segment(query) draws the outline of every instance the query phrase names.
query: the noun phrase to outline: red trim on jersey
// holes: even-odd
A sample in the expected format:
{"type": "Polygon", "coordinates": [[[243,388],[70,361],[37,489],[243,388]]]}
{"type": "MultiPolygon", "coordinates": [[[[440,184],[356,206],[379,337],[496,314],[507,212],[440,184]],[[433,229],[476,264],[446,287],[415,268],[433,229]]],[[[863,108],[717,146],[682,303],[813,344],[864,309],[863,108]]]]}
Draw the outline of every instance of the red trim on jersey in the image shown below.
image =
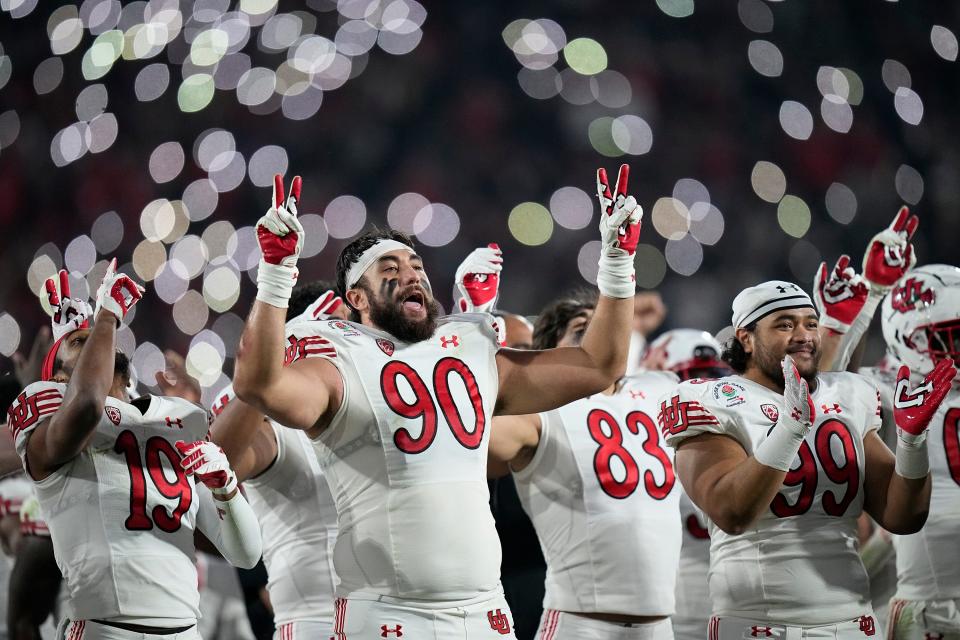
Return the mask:
{"type": "Polygon", "coordinates": [[[347,603],[346,599],[340,598],[335,598],[334,630],[334,637],[338,640],[346,640],[346,635],[344,631],[346,609],[347,603]]]}
{"type": "Polygon", "coordinates": [[[76,620],[71,623],[69,634],[66,638],[66,640],[82,640],[85,624],[85,620],[76,620]]]}
{"type": "Polygon", "coordinates": [[[560,612],[556,610],[548,610],[541,632],[539,640],[553,640],[559,621],[560,612]]]}
{"type": "Polygon", "coordinates": [[[895,628],[899,621],[902,610],[906,603],[904,600],[894,600],[888,615],[887,636],[888,640],[893,640],[895,637],[895,628]]]}

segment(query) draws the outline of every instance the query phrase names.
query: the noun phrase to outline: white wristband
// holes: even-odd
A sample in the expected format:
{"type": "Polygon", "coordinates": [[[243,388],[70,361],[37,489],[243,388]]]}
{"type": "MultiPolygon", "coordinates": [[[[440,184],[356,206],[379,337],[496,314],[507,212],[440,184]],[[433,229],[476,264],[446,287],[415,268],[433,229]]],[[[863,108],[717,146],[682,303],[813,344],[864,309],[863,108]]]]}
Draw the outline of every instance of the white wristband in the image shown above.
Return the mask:
{"type": "Polygon", "coordinates": [[[279,308],[287,308],[293,288],[297,281],[298,275],[297,268],[284,265],[276,265],[265,262],[261,259],[259,266],[257,278],[258,289],[256,299],[279,308]]]}
{"type": "Polygon", "coordinates": [[[793,425],[789,426],[782,419],[772,430],[765,440],[758,445],[754,452],[754,458],[761,464],[785,472],[790,470],[799,448],[805,436],[809,432],[809,428],[800,427],[801,431],[797,432],[793,425]]]}
{"type": "Polygon", "coordinates": [[[895,472],[903,478],[912,479],[918,479],[925,478],[929,472],[929,459],[927,447],[927,432],[917,435],[910,434],[898,428],[898,438],[895,456],[895,472]]]}
{"type": "Polygon", "coordinates": [[[601,294],[608,297],[620,299],[631,298],[635,295],[636,287],[634,261],[634,257],[625,252],[617,251],[621,255],[609,256],[602,252],[599,261],[599,268],[597,278],[597,285],[601,294]]]}

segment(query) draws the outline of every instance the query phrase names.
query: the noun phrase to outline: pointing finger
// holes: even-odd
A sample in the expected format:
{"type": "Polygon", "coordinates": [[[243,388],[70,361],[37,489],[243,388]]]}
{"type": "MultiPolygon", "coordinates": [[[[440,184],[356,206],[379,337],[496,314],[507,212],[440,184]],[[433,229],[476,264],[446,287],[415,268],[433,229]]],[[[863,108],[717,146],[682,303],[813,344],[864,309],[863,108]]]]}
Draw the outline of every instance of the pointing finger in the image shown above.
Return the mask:
{"type": "Polygon", "coordinates": [[[280,174],[275,174],[274,178],[273,197],[273,206],[276,208],[280,207],[283,203],[284,199],[284,187],[282,177],[280,174]]]}
{"type": "Polygon", "coordinates": [[[896,232],[905,231],[907,220],[909,216],[909,208],[906,206],[902,206],[899,210],[890,227],[890,229],[896,232]]]}
{"type": "Polygon", "coordinates": [[[919,223],[919,218],[915,215],[911,215],[906,224],[906,233],[908,242],[912,238],[916,231],[918,227],[919,223]]]}
{"type": "Polygon", "coordinates": [[[60,303],[60,297],[57,291],[55,282],[52,278],[48,278],[45,282],[45,289],[47,293],[48,301],[51,307],[57,307],[60,303]]]}
{"type": "Polygon", "coordinates": [[[629,164],[621,164],[619,171],[614,196],[625,196],[628,190],[629,172],[629,164]]]}
{"type": "Polygon", "coordinates": [[[300,198],[302,183],[302,178],[298,175],[293,178],[291,185],[290,192],[290,196],[296,204],[300,202],[300,198]]]}
{"type": "Polygon", "coordinates": [[[59,271],[60,294],[62,299],[70,298],[71,294],[69,280],[69,276],[68,272],[64,269],[59,271]]]}

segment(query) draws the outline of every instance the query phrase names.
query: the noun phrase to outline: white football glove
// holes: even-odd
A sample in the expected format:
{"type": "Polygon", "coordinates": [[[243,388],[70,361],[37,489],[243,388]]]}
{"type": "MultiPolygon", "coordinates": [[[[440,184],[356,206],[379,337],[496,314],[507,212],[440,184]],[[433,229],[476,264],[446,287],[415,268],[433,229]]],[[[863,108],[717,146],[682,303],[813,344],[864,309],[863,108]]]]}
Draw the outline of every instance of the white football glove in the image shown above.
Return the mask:
{"type": "Polygon", "coordinates": [[[50,305],[52,334],[54,343],[66,335],[78,329],[89,326],[89,320],[93,315],[93,310],[87,301],[71,297],[68,273],[66,270],[59,270],[59,292],[54,278],[48,278],[45,283],[45,287],[50,305]]]}
{"type": "Polygon", "coordinates": [[[614,298],[631,298],[636,291],[634,263],[633,258],[638,244],[643,211],[633,196],[627,196],[629,173],[629,165],[623,164],[620,168],[616,185],[612,192],[604,168],[597,169],[597,191],[601,209],[599,226],[602,244],[597,281],[598,288],[603,295],[614,298]]]}
{"type": "Polygon", "coordinates": [[[116,272],[117,261],[114,257],[110,262],[96,296],[96,306],[94,312],[95,318],[102,309],[108,311],[115,315],[119,324],[125,317],[128,312],[141,298],[145,290],[125,274],[116,272]]]}
{"type": "Polygon", "coordinates": [[[497,244],[492,243],[487,246],[473,250],[457,268],[455,277],[456,285],[462,296],[458,302],[460,310],[465,313],[480,312],[490,312],[495,306],[499,291],[500,275],[502,268],[502,253],[497,244]]]}
{"type": "Polygon", "coordinates": [[[224,452],[218,445],[208,441],[197,441],[190,443],[181,441],[174,443],[177,449],[183,457],[181,461],[181,466],[188,476],[193,475],[217,496],[227,498],[237,487],[237,479],[224,452]]]}
{"type": "Polygon", "coordinates": [[[286,308],[299,274],[296,265],[304,243],[304,230],[297,216],[297,204],[300,198],[302,181],[299,175],[294,178],[291,185],[289,198],[284,203],[284,188],[282,178],[278,173],[274,178],[272,205],[265,215],[261,217],[256,226],[257,239],[262,253],[257,280],[258,288],[257,299],[277,307],[286,308]]]}

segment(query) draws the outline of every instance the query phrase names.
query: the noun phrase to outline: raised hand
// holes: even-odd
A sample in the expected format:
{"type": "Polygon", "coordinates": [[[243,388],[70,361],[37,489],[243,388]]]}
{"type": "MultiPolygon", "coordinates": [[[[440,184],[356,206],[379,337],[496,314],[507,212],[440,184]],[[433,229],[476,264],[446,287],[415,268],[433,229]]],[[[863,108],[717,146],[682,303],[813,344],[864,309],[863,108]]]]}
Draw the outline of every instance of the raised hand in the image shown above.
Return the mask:
{"type": "Polygon", "coordinates": [[[343,303],[341,296],[337,295],[335,291],[331,289],[324,292],[299,315],[289,321],[290,323],[297,322],[329,319],[332,315],[343,303]]]}
{"type": "Polygon", "coordinates": [[[491,312],[496,303],[502,267],[502,252],[497,244],[491,243],[486,247],[474,249],[457,268],[455,277],[456,285],[462,296],[458,302],[460,310],[464,312],[491,312]]]}
{"type": "Polygon", "coordinates": [[[174,444],[182,457],[180,465],[187,475],[193,475],[201,482],[208,487],[215,496],[225,500],[231,498],[237,487],[237,480],[225,454],[221,448],[213,442],[205,441],[197,441],[190,443],[179,441],[174,444]]]}
{"type": "Polygon", "coordinates": [[[807,381],[801,377],[791,356],[786,355],[782,361],[782,368],[784,379],[784,406],[780,414],[782,422],[792,431],[796,433],[805,433],[811,428],[816,416],[815,410],[807,381]]]}
{"type": "Polygon", "coordinates": [[[908,207],[902,206],[890,226],[873,237],[864,256],[863,267],[864,276],[872,288],[884,295],[917,262],[911,241],[919,225],[919,218],[915,215],[910,215],[908,207]]]}
{"type": "Polygon", "coordinates": [[[256,226],[257,237],[262,256],[258,273],[258,290],[257,299],[277,307],[286,308],[294,285],[298,277],[297,262],[304,243],[304,230],[297,216],[297,208],[300,198],[302,181],[299,175],[294,177],[291,184],[289,197],[284,202],[284,188],[282,178],[278,173],[274,178],[273,196],[270,207],[265,215],[261,217],[256,226]]]}
{"type": "Polygon", "coordinates": [[[603,295],[620,299],[632,297],[635,292],[635,276],[633,258],[639,239],[642,215],[642,209],[633,196],[627,196],[629,173],[629,165],[623,164],[620,168],[616,185],[611,191],[605,168],[597,169],[597,192],[601,210],[600,216],[601,251],[597,281],[598,288],[603,295]]]}
{"type": "Polygon", "coordinates": [[[950,390],[952,381],[958,372],[950,359],[938,361],[934,368],[925,378],[921,384],[911,388],[910,383],[910,369],[906,366],[901,366],[898,372],[894,397],[894,417],[897,428],[912,436],[919,436],[925,432],[933,416],[950,390]]]}
{"type": "Polygon", "coordinates": [[[96,295],[96,307],[94,311],[94,316],[98,316],[101,310],[105,310],[115,315],[119,323],[124,319],[128,312],[141,298],[145,290],[124,273],[116,273],[117,261],[114,257],[110,262],[96,295]]]}
{"type": "Polygon", "coordinates": [[[27,356],[19,352],[14,353],[12,357],[15,375],[21,386],[25,387],[31,383],[41,379],[45,357],[53,344],[51,331],[48,327],[44,326],[39,329],[27,356]]]}
{"type": "Polygon", "coordinates": [[[611,191],[605,168],[597,169],[597,189],[601,212],[600,229],[604,251],[619,250],[629,255],[635,254],[639,238],[642,214],[642,210],[633,196],[627,196],[629,176],[629,165],[623,164],[620,168],[616,185],[613,191],[611,191]]]}
{"type": "Polygon", "coordinates": [[[59,291],[55,280],[51,277],[45,281],[45,286],[51,311],[52,332],[54,343],[66,335],[80,328],[87,327],[93,310],[87,301],[71,297],[69,275],[66,270],[60,270],[58,274],[59,284],[59,291]]]}
{"type": "Polygon", "coordinates": [[[164,371],[156,372],[155,379],[161,395],[171,397],[178,397],[194,403],[200,403],[202,394],[200,383],[187,372],[183,357],[171,350],[166,350],[164,354],[166,367],[164,371]]]}
{"type": "Polygon", "coordinates": [[[847,332],[867,301],[870,289],[862,276],[858,275],[850,265],[850,256],[842,255],[837,262],[833,270],[828,273],[826,263],[822,261],[814,282],[814,300],[821,315],[820,321],[821,325],[842,334],[847,332]]]}

